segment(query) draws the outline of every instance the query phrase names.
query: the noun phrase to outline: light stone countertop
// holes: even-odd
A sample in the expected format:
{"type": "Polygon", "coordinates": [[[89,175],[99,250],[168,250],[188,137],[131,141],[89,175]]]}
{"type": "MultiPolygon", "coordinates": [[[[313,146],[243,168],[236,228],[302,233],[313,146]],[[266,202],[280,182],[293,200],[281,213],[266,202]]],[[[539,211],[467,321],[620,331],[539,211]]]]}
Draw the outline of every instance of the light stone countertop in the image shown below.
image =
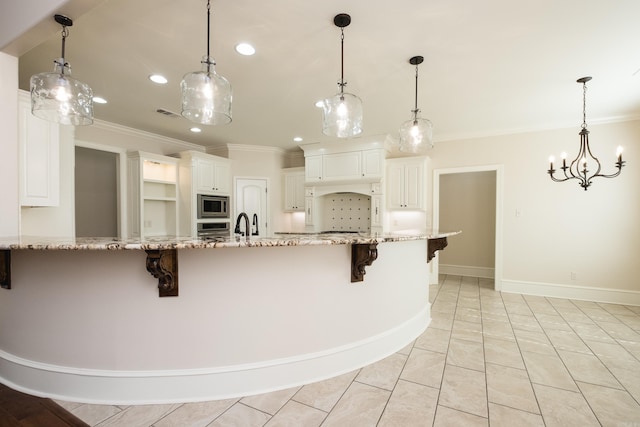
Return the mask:
{"type": "Polygon", "coordinates": [[[457,235],[460,231],[450,232],[441,232],[433,231],[422,234],[320,234],[298,233],[282,233],[269,237],[255,237],[247,238],[243,237],[229,238],[196,239],[189,237],[176,237],[166,236],[141,239],[123,239],[103,237],[89,238],[64,238],[31,236],[9,237],[0,237],[0,250],[28,249],[33,250],[156,250],[179,249],[218,248],[294,246],[328,245],[366,244],[416,240],[424,240],[435,239],[457,235]]]}

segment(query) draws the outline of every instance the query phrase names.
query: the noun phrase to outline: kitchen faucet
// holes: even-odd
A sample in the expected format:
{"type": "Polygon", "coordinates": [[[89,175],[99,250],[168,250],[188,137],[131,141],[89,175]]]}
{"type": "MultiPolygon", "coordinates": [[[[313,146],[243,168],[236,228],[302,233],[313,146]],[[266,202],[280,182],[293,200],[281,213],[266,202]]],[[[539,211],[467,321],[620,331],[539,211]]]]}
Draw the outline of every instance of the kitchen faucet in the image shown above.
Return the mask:
{"type": "Polygon", "coordinates": [[[258,226],[258,217],[256,213],[254,213],[253,215],[253,219],[252,223],[254,227],[255,225],[255,231],[251,234],[255,236],[259,235],[258,226]]]}
{"type": "Polygon", "coordinates": [[[249,237],[251,232],[250,226],[249,223],[249,219],[246,213],[244,212],[243,212],[238,215],[234,232],[236,234],[242,234],[240,235],[245,236],[249,237]],[[244,218],[245,222],[245,233],[241,233],[240,228],[240,222],[241,218],[244,218]]]}

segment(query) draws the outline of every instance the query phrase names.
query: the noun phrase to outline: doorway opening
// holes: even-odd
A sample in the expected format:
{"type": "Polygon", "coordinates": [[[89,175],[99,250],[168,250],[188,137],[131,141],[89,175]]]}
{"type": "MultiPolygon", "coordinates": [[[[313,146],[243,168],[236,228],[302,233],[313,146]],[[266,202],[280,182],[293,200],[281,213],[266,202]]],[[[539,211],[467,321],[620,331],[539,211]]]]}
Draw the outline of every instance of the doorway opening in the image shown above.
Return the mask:
{"type": "Polygon", "coordinates": [[[484,166],[434,170],[433,228],[448,231],[462,230],[462,234],[456,237],[456,251],[449,251],[446,256],[441,255],[436,257],[433,271],[435,278],[440,270],[441,256],[451,264],[441,264],[450,274],[494,278],[494,290],[500,291],[502,287],[502,191],[503,170],[501,165],[484,166]]]}
{"type": "Polygon", "coordinates": [[[125,206],[121,203],[124,183],[122,166],[124,153],[117,150],[107,149],[91,144],[77,143],[75,149],[75,237],[117,237],[122,238],[126,233],[126,226],[123,222],[125,206]]]}

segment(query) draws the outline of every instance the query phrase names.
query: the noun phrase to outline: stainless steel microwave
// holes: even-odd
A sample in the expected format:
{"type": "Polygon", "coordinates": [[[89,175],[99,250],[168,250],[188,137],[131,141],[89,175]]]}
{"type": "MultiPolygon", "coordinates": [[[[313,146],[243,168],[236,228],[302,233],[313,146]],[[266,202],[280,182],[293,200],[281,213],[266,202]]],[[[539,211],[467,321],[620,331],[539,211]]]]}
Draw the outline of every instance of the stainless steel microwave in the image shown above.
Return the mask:
{"type": "Polygon", "coordinates": [[[220,218],[230,218],[229,205],[229,196],[217,196],[198,194],[197,199],[197,219],[220,218]]]}

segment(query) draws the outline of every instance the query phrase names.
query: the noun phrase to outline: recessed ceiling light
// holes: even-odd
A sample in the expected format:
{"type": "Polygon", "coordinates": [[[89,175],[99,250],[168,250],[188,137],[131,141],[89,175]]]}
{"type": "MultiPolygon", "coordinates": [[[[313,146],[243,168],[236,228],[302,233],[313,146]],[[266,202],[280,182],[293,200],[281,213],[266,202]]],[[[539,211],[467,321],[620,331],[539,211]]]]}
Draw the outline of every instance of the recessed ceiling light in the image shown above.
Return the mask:
{"type": "Polygon", "coordinates": [[[163,76],[158,74],[153,74],[149,76],[149,79],[153,82],[159,84],[165,84],[169,81],[163,76]]]}
{"type": "Polygon", "coordinates": [[[298,142],[302,142],[303,140],[303,138],[301,137],[295,137],[294,136],[293,141],[298,142]]]}
{"type": "Polygon", "coordinates": [[[107,100],[101,97],[95,96],[92,98],[93,102],[100,104],[106,104],[107,102],[107,100]]]}
{"type": "Polygon", "coordinates": [[[251,45],[247,43],[238,43],[240,44],[236,45],[235,50],[242,55],[249,56],[255,54],[255,48],[251,45]]]}
{"type": "Polygon", "coordinates": [[[192,127],[191,129],[190,127],[190,131],[196,133],[200,133],[202,131],[201,128],[196,127],[192,127]]]}

